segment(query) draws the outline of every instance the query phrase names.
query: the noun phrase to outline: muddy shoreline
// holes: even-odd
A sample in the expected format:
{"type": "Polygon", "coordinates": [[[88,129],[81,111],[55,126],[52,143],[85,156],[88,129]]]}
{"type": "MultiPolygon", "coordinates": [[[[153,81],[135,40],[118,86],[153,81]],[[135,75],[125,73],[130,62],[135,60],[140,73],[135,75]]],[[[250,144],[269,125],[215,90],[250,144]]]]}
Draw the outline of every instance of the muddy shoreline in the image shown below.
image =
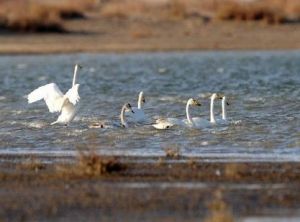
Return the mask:
{"type": "Polygon", "coordinates": [[[224,163],[204,162],[199,159],[163,157],[155,158],[151,161],[140,162],[138,157],[112,157],[86,156],[84,161],[79,158],[70,158],[51,161],[50,157],[42,159],[38,157],[2,155],[0,166],[0,206],[0,219],[4,221],[34,220],[53,221],[61,221],[65,220],[80,221],[87,218],[91,221],[121,221],[156,221],[219,221],[220,217],[224,221],[240,221],[250,216],[268,216],[288,218],[292,216],[299,216],[300,184],[300,164],[296,162],[268,163],[224,163]],[[98,167],[99,162],[113,164],[103,170],[98,167]]]}

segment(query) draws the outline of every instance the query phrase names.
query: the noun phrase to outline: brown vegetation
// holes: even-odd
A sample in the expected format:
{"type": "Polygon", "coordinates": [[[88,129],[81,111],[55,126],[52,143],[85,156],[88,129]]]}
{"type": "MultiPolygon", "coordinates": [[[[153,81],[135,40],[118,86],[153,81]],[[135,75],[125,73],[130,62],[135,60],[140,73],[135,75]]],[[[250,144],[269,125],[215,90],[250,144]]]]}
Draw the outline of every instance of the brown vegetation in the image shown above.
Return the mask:
{"type": "Polygon", "coordinates": [[[148,38],[154,35],[153,34],[153,33],[151,29],[146,26],[142,25],[135,25],[130,28],[130,33],[133,38],[138,39],[144,38],[148,38]]]}
{"type": "MultiPolygon", "coordinates": [[[[0,3],[0,28],[17,31],[36,32],[62,32],[66,30],[64,20],[69,19],[84,18],[85,11],[92,10],[97,13],[98,10],[101,17],[112,19],[118,19],[143,20],[159,22],[168,21],[178,21],[198,17],[206,22],[210,19],[246,21],[263,21],[269,24],[281,23],[300,20],[300,2],[293,0],[255,0],[247,2],[236,0],[163,0],[159,1],[137,0],[111,0],[107,1],[83,0],[64,0],[60,1],[56,0],[49,0],[45,1],[37,0],[2,0],[0,3]]],[[[151,36],[151,31],[146,30],[137,30],[130,34],[135,38],[143,38],[151,36]]]]}
{"type": "Polygon", "coordinates": [[[263,0],[250,3],[235,3],[231,0],[110,0],[100,1],[97,5],[94,0],[0,0],[0,53],[26,54],[31,53],[63,53],[86,52],[109,52],[195,50],[259,50],[292,50],[300,48],[299,34],[300,2],[291,0],[274,0],[269,4],[263,3],[271,0],[263,0]],[[37,35],[33,34],[20,37],[20,35],[12,35],[14,32],[58,32],[51,35],[37,35]],[[265,25],[265,23],[295,22],[293,25],[265,25]],[[236,20],[241,22],[220,22],[221,19],[232,21],[236,20]],[[87,19],[75,19],[70,21],[69,18],[77,18],[83,16],[87,19]],[[245,24],[243,21],[255,21],[245,24]],[[69,35],[59,34],[65,32],[69,35]],[[7,32],[10,35],[2,35],[7,32]],[[275,15],[277,11],[281,13],[275,15]],[[258,21],[262,21],[262,25],[258,21]]]}
{"type": "Polygon", "coordinates": [[[209,4],[207,3],[203,6],[210,9],[209,10],[214,12],[214,17],[217,19],[226,20],[249,21],[263,21],[269,24],[274,24],[292,21],[296,21],[300,19],[300,2],[292,0],[254,0],[245,2],[237,0],[216,0],[209,4]]]}
{"type": "Polygon", "coordinates": [[[242,172],[243,172],[247,171],[244,168],[245,166],[239,164],[233,163],[229,163],[225,166],[224,171],[224,176],[228,178],[237,179],[238,179],[242,176],[242,172]]]}
{"type": "Polygon", "coordinates": [[[230,208],[223,199],[223,192],[225,192],[221,189],[217,189],[213,194],[213,200],[209,203],[208,208],[210,211],[209,210],[209,215],[205,218],[204,222],[231,222],[235,221],[230,208]]]}
{"type": "Polygon", "coordinates": [[[237,0],[175,0],[159,1],[125,0],[113,0],[111,1],[104,2],[101,8],[101,15],[107,18],[131,18],[129,19],[172,20],[185,19],[189,17],[197,16],[203,18],[214,18],[223,20],[256,21],[262,20],[269,24],[280,23],[292,20],[296,20],[300,18],[300,2],[292,0],[264,0],[244,2],[237,0]]]}
{"type": "Polygon", "coordinates": [[[166,157],[168,158],[172,158],[177,159],[179,158],[181,154],[180,152],[180,148],[176,147],[168,147],[164,149],[166,157]]]}
{"type": "Polygon", "coordinates": [[[17,170],[31,170],[37,172],[41,170],[47,169],[46,168],[46,164],[43,163],[39,160],[33,157],[32,157],[28,159],[19,165],[15,166],[17,167],[17,170]]]}
{"type": "Polygon", "coordinates": [[[10,1],[6,0],[0,2],[0,28],[2,28],[16,31],[37,32],[61,32],[65,31],[65,29],[62,21],[63,19],[80,18],[84,18],[83,10],[87,9],[91,5],[91,1],[74,1],[66,0],[59,2],[54,2],[48,1],[44,2],[36,0],[32,1],[27,0],[23,1],[18,0],[14,0],[10,1]]]}
{"type": "Polygon", "coordinates": [[[275,163],[227,163],[204,161],[181,157],[181,161],[176,161],[163,157],[163,163],[159,164],[155,163],[156,158],[132,157],[120,157],[116,160],[112,157],[103,157],[89,151],[76,158],[37,156],[0,156],[0,188],[1,192],[0,205],[0,221],[40,221],[44,220],[63,221],[115,221],[121,218],[125,221],[182,221],[231,222],[247,216],[266,215],[272,215],[286,217],[299,209],[300,192],[298,188],[300,183],[300,166],[299,162],[275,163]],[[125,171],[115,171],[116,167],[111,168],[111,162],[127,166],[125,171]],[[220,170],[225,173],[215,175],[216,170],[220,170]],[[43,166],[44,162],[48,163],[40,170],[35,170],[43,166]]]}
{"type": "Polygon", "coordinates": [[[91,176],[98,176],[107,174],[111,174],[111,173],[120,171],[126,168],[125,167],[125,166],[119,162],[117,158],[104,158],[97,154],[92,152],[87,152],[89,153],[81,153],[77,167],[75,168],[79,174],[81,174],[91,176]]]}
{"type": "Polygon", "coordinates": [[[112,18],[121,18],[138,17],[143,16],[144,13],[150,9],[150,8],[145,5],[144,3],[136,1],[128,1],[124,0],[126,1],[110,1],[106,3],[104,3],[101,9],[101,14],[103,17],[112,18]]]}
{"type": "Polygon", "coordinates": [[[223,5],[217,9],[216,16],[217,19],[227,20],[250,21],[260,21],[258,20],[264,21],[269,24],[280,23],[286,21],[286,18],[284,13],[280,8],[275,5],[273,5],[263,1],[259,2],[252,2],[245,4],[241,4],[236,2],[230,1],[228,1],[228,3],[223,5]]]}
{"type": "Polygon", "coordinates": [[[50,10],[43,5],[37,4],[26,4],[21,2],[14,4],[11,2],[1,4],[0,19],[0,27],[18,31],[28,31],[43,32],[47,31],[58,32],[62,32],[64,29],[60,19],[56,11],[50,10]]]}
{"type": "Polygon", "coordinates": [[[163,1],[159,2],[159,1],[150,2],[152,1],[132,0],[117,0],[113,1],[109,1],[103,4],[101,8],[101,15],[107,18],[120,18],[141,19],[153,21],[172,20],[179,20],[189,17],[190,9],[194,7],[194,4],[190,1],[177,0],[163,1]]]}
{"type": "Polygon", "coordinates": [[[117,158],[106,158],[101,156],[94,152],[80,152],[78,157],[78,161],[71,167],[69,165],[65,166],[58,166],[57,169],[58,173],[60,172],[64,176],[79,176],[96,177],[106,175],[123,170],[126,168],[124,164],[120,163],[117,158]]]}

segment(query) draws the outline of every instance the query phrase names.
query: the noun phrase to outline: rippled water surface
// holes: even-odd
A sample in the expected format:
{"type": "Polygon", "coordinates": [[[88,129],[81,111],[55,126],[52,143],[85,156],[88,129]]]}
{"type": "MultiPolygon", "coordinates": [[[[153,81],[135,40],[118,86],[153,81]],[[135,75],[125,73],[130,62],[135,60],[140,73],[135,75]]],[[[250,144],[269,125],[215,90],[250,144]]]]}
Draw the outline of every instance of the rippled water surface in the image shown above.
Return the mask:
{"type": "MultiPolygon", "coordinates": [[[[80,149],[92,149],[107,154],[157,156],[164,155],[166,147],[180,150],[182,155],[199,157],[218,160],[246,160],[255,161],[266,160],[281,161],[285,160],[300,161],[300,112],[300,52],[204,52],[196,53],[103,54],[48,55],[28,56],[0,56],[0,140],[0,153],[22,154],[27,153],[54,155],[73,155],[80,149]],[[209,95],[214,92],[225,93],[231,106],[227,107],[231,125],[226,126],[216,126],[206,129],[176,128],[164,131],[155,130],[150,126],[133,126],[127,129],[120,128],[106,129],[88,129],[89,125],[96,122],[109,121],[117,123],[121,107],[126,101],[136,106],[137,94],[142,89],[145,93],[146,99],[145,112],[153,119],[160,117],[177,117],[184,118],[186,100],[190,97],[197,97],[203,105],[192,109],[192,116],[209,117],[209,95]],[[53,82],[57,83],[63,92],[70,88],[74,63],[80,63],[83,67],[78,74],[81,100],[78,115],[69,126],[49,126],[57,118],[56,114],[49,113],[44,101],[28,105],[25,96],[38,86],[53,82]]],[[[216,116],[220,115],[221,102],[215,101],[216,116]]]]}

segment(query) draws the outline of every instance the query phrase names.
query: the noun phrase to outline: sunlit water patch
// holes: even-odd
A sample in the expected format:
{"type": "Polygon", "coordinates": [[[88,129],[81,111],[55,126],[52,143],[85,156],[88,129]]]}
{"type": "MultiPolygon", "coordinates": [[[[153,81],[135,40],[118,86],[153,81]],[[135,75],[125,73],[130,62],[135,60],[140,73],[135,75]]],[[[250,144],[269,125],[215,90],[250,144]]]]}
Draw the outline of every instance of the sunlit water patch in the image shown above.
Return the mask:
{"type": "MultiPolygon", "coordinates": [[[[182,156],[199,157],[208,160],[277,161],[300,161],[300,62],[300,52],[204,52],[202,53],[171,53],[101,54],[49,55],[29,56],[0,56],[0,119],[1,123],[0,134],[0,154],[7,154],[76,155],[79,150],[92,150],[108,155],[163,156],[167,148],[176,148],[182,156]],[[226,126],[216,126],[206,129],[176,128],[160,132],[149,126],[134,126],[128,129],[117,127],[121,106],[127,102],[136,105],[139,90],[144,90],[146,98],[145,111],[152,119],[160,117],[172,117],[185,118],[185,102],[190,97],[197,97],[202,103],[202,107],[192,107],[192,115],[209,119],[209,96],[214,92],[224,93],[227,97],[230,105],[227,109],[230,124],[226,126]],[[49,126],[58,116],[50,113],[43,102],[27,105],[26,95],[39,86],[53,82],[57,83],[64,93],[69,89],[72,81],[73,67],[76,62],[83,66],[78,75],[81,100],[78,115],[69,126],[49,126]],[[89,125],[99,122],[111,123],[114,127],[110,129],[90,129],[89,125]]],[[[220,116],[221,105],[220,101],[215,101],[216,117],[220,116]]]]}

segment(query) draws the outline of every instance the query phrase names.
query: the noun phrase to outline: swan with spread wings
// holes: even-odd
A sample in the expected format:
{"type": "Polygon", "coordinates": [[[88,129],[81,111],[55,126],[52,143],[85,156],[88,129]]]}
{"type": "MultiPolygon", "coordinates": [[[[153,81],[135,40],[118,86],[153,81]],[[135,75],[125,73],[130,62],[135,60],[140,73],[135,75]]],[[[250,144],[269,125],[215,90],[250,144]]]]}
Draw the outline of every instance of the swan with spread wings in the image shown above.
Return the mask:
{"type": "Polygon", "coordinates": [[[77,109],[76,109],[80,99],[80,97],[78,92],[80,84],[76,84],[76,78],[78,69],[82,67],[77,64],[75,66],[73,79],[72,86],[65,94],[62,93],[58,86],[54,83],[47,84],[36,89],[29,94],[27,98],[29,103],[33,103],[40,100],[44,99],[45,102],[48,108],[51,113],[59,112],[60,114],[57,120],[51,123],[51,125],[58,124],[56,123],[66,124],[70,123],[74,118],[76,114],[77,109]]]}

